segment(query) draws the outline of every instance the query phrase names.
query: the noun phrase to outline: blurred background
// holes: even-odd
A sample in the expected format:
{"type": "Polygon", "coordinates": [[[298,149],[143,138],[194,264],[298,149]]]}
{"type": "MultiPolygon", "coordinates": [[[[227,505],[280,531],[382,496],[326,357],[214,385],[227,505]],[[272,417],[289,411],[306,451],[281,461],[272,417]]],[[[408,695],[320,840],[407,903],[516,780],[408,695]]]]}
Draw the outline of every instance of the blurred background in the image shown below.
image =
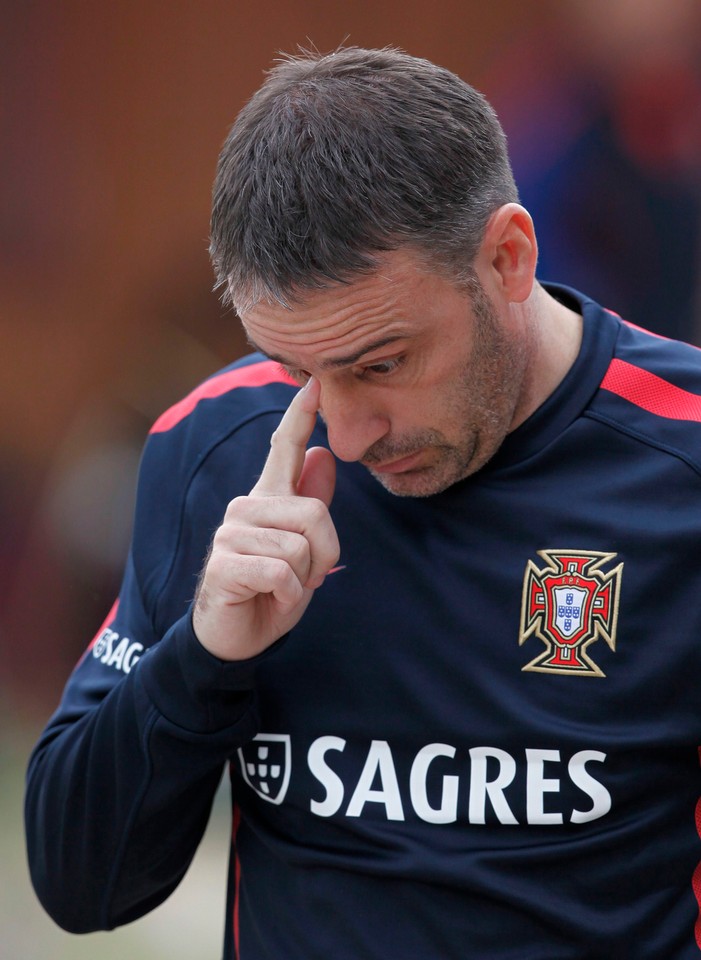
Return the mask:
{"type": "Polygon", "coordinates": [[[539,276],[577,286],[629,319],[662,334],[701,343],[701,4],[696,0],[387,0],[356,0],[352,5],[311,0],[239,2],[228,0],[114,0],[108,5],[75,0],[3,0],[0,56],[0,598],[0,960],[219,957],[228,826],[225,798],[219,797],[205,843],[182,887],[164,908],[118,932],[75,938],[61,932],[41,913],[28,884],[21,831],[22,778],[30,746],[59,699],[65,679],[114,600],[129,539],[136,468],[144,436],[157,415],[217,368],[246,352],[236,321],[217,302],[207,255],[210,190],[218,151],[238,110],[260,83],[277,52],[312,45],[325,52],[344,42],[364,46],[397,45],[455,70],[489,96],[507,129],[522,200],[535,217],[541,248],[539,276]]]}

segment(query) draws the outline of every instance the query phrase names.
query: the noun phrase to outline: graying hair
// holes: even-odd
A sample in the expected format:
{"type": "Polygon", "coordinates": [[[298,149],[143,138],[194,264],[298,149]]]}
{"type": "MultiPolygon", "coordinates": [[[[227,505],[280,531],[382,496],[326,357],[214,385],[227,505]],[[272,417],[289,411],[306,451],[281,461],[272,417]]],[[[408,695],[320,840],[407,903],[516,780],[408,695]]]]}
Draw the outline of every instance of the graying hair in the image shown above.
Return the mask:
{"type": "Polygon", "coordinates": [[[492,107],[481,94],[448,70],[394,48],[375,50],[346,47],[324,56],[307,50],[281,60],[236,119],[220,155],[214,187],[210,251],[218,283],[240,311],[263,301],[290,304],[304,291],[349,280],[378,266],[377,254],[406,245],[415,248],[434,267],[459,280],[470,277],[472,262],[490,215],[502,204],[519,199],[507,155],[506,138],[492,107]]]}

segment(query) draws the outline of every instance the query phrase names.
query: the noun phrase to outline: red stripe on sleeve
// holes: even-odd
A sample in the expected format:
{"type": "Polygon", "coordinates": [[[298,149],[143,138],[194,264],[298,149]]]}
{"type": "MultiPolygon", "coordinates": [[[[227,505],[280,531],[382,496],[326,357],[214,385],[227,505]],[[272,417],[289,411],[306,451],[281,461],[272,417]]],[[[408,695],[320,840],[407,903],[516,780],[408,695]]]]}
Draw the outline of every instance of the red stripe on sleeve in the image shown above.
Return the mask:
{"type": "Polygon", "coordinates": [[[119,606],[119,598],[117,598],[113,604],[107,616],[99,628],[97,632],[76,664],[76,668],[80,665],[93,648],[105,629],[113,622],[116,617],[119,606]]]}
{"type": "Polygon", "coordinates": [[[241,812],[239,806],[234,804],[232,827],[232,840],[234,849],[235,865],[235,887],[233,909],[233,934],[235,955],[235,960],[240,960],[240,929],[239,924],[241,868],[236,841],[241,819],[241,812]]]}
{"type": "Polygon", "coordinates": [[[601,387],[656,415],[670,419],[701,422],[701,396],[684,390],[646,370],[618,359],[613,359],[601,383],[601,387]]]}
{"type": "Polygon", "coordinates": [[[117,598],[113,604],[109,612],[88,647],[88,651],[91,650],[103,632],[115,619],[119,606],[119,598],[117,598]]]}
{"type": "Polygon", "coordinates": [[[220,396],[238,387],[255,387],[277,382],[296,385],[295,381],[274,361],[269,360],[232,370],[207,380],[180,401],[163,413],[156,421],[151,429],[150,433],[158,433],[170,430],[190,414],[201,400],[220,396]]]}

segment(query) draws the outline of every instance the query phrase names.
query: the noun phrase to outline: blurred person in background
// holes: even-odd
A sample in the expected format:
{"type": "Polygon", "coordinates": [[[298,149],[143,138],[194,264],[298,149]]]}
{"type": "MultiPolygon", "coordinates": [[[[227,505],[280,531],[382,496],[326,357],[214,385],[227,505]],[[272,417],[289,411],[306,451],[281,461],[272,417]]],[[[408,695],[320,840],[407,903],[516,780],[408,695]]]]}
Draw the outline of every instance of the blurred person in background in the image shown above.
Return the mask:
{"type": "Polygon", "coordinates": [[[696,882],[701,846],[694,811],[701,787],[698,708],[701,366],[697,349],[646,333],[570,287],[536,282],[536,232],[516,190],[499,121],[483,97],[451,72],[398,51],[347,49],[283,60],[240,114],[221,153],[214,192],[211,252],[217,275],[257,352],[213,376],[155,422],[142,462],[134,537],[120,596],[78,667],[31,758],[25,799],[29,862],[38,896],[57,923],[74,932],[111,928],[149,912],[178,886],[198,846],[224,766],[229,767],[234,805],[224,956],[240,958],[535,957],[685,960],[698,955],[696,882]]]}
{"type": "Polygon", "coordinates": [[[539,276],[544,279],[564,277],[622,314],[658,333],[701,344],[701,5],[694,0],[570,0],[555,7],[552,16],[521,36],[504,51],[483,80],[509,136],[510,154],[522,201],[539,225],[539,276]]]}

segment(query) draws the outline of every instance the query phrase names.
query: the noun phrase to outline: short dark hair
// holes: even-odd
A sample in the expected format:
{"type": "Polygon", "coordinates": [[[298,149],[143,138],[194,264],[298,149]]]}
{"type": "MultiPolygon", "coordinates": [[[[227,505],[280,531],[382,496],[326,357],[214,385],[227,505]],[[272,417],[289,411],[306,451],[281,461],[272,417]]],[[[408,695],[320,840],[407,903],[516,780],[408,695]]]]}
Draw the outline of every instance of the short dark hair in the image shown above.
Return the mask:
{"type": "Polygon", "coordinates": [[[494,209],[518,198],[508,158],[505,135],[493,110],[482,95],[449,70],[394,48],[374,50],[346,47],[325,56],[307,51],[282,59],[238,116],[221,152],[214,186],[210,250],[219,286],[225,286],[224,295],[245,309],[262,300],[290,303],[303,290],[348,280],[377,266],[376,253],[410,245],[427,257],[430,264],[459,279],[468,274],[486,224],[494,209]]]}

